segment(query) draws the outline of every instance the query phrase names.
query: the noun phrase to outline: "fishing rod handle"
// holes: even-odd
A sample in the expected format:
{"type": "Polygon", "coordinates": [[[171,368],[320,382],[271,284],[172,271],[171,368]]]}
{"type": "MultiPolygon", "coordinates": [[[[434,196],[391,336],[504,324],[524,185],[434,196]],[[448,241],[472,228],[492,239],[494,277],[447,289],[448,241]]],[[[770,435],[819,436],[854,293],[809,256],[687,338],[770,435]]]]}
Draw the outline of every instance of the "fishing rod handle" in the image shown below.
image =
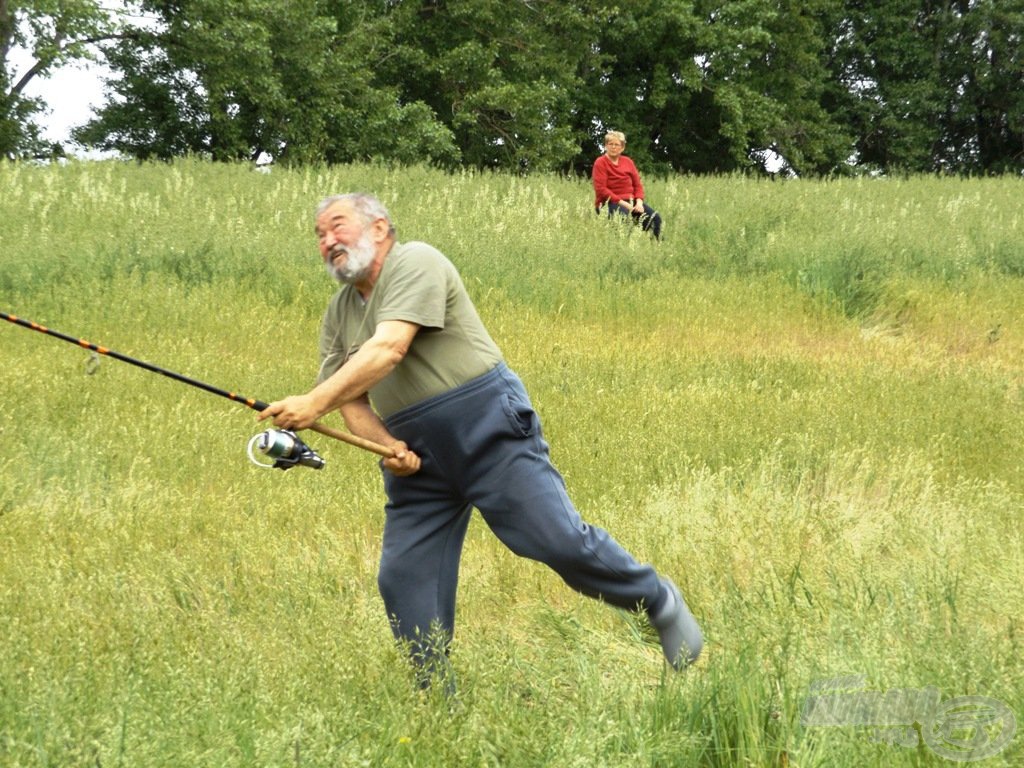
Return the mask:
{"type": "Polygon", "coordinates": [[[394,458],[395,452],[390,448],[370,440],[345,432],[329,427],[318,422],[315,422],[308,428],[319,433],[361,448],[379,455],[386,458],[394,458]]]}

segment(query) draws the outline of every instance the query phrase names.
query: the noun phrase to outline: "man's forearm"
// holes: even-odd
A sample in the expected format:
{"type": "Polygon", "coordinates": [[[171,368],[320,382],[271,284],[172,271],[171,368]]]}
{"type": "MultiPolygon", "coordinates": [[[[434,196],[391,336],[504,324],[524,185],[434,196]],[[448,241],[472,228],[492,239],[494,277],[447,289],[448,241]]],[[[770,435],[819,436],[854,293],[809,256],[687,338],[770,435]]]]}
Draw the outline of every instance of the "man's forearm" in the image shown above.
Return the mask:
{"type": "Polygon", "coordinates": [[[337,371],[330,377],[315,387],[309,394],[315,403],[320,416],[340,408],[363,396],[374,386],[388,375],[401,360],[404,355],[388,344],[377,342],[372,337],[337,371]]]}
{"type": "Polygon", "coordinates": [[[355,435],[388,446],[397,440],[387,429],[380,418],[371,407],[366,397],[362,397],[341,407],[340,412],[349,431],[355,435]]]}
{"type": "Polygon", "coordinates": [[[421,468],[421,458],[413,451],[409,450],[405,442],[391,435],[380,418],[370,405],[368,398],[364,396],[342,407],[341,412],[349,431],[356,435],[386,446],[392,449],[393,457],[383,459],[383,467],[396,476],[403,477],[413,474],[421,468]]]}
{"type": "Polygon", "coordinates": [[[332,376],[303,395],[291,396],[272,403],[260,414],[259,419],[273,418],[275,425],[285,429],[305,429],[326,414],[362,397],[397,366],[406,354],[418,329],[417,325],[403,321],[383,321],[372,337],[332,376]]]}

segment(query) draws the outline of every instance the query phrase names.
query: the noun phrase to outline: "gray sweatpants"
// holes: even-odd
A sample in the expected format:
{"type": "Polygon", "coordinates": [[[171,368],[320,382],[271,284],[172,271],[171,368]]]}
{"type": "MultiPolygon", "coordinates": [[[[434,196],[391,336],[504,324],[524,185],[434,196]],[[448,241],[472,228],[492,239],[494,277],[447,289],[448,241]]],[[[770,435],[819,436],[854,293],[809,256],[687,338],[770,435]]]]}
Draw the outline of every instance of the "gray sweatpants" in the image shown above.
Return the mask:
{"type": "Polygon", "coordinates": [[[577,591],[626,609],[658,609],[662,595],[659,579],[652,566],[640,564],[605,531],[583,521],[567,495],[563,479],[551,463],[538,418],[521,381],[506,365],[500,364],[491,371],[455,389],[397,412],[385,421],[390,432],[422,457],[422,467],[415,475],[401,478],[384,471],[384,484],[388,499],[378,583],[396,637],[413,643],[413,653],[430,652],[423,644],[432,629],[440,628],[447,638],[453,634],[459,561],[472,507],[477,508],[492,531],[515,554],[545,563],[577,591]]]}

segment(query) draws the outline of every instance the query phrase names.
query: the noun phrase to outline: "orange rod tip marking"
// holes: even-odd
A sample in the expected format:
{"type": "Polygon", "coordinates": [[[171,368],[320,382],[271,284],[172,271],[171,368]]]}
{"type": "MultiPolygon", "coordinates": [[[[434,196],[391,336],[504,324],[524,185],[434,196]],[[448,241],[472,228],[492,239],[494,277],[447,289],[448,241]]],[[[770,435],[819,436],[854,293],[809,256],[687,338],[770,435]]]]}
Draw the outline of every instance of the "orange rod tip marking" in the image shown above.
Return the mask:
{"type": "Polygon", "coordinates": [[[108,354],[110,350],[107,348],[101,346],[97,346],[96,351],[104,355],[108,354]]]}

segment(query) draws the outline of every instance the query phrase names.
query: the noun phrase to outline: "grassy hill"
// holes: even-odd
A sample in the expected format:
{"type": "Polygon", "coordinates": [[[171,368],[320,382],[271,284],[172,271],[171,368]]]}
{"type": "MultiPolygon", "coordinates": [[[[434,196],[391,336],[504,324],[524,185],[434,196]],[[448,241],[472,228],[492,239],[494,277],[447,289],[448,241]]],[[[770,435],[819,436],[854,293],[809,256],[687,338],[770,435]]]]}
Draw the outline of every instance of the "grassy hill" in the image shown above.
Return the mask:
{"type": "MultiPolygon", "coordinates": [[[[531,392],[556,461],[583,516],[676,579],[708,634],[705,657],[684,675],[668,674],[647,624],[570,592],[551,571],[506,552],[477,517],[466,540],[453,659],[460,683],[457,700],[416,693],[375,591],[383,499],[374,456],[310,433],[328,467],[283,473],[256,469],[245,458],[246,441],[264,428],[245,407],[146,372],[7,323],[0,331],[0,766],[635,766],[920,766],[962,759],[929,715],[909,729],[802,724],[801,715],[821,681],[861,676],[872,691],[939,689],[942,702],[976,694],[1024,713],[1021,643],[1024,483],[1024,240],[1018,179],[935,179],[772,182],[733,178],[651,179],[648,196],[667,221],[662,244],[593,214],[588,181],[364,166],[257,172],[248,167],[185,161],[173,164],[0,165],[0,309],[248,396],[271,400],[308,389],[315,373],[319,317],[334,288],[319,262],[311,226],[316,203],[330,192],[372,190],[389,206],[402,240],[428,240],[457,263],[489,329],[531,392]]],[[[984,764],[1015,766],[1022,756],[1019,737],[984,764]]]]}

